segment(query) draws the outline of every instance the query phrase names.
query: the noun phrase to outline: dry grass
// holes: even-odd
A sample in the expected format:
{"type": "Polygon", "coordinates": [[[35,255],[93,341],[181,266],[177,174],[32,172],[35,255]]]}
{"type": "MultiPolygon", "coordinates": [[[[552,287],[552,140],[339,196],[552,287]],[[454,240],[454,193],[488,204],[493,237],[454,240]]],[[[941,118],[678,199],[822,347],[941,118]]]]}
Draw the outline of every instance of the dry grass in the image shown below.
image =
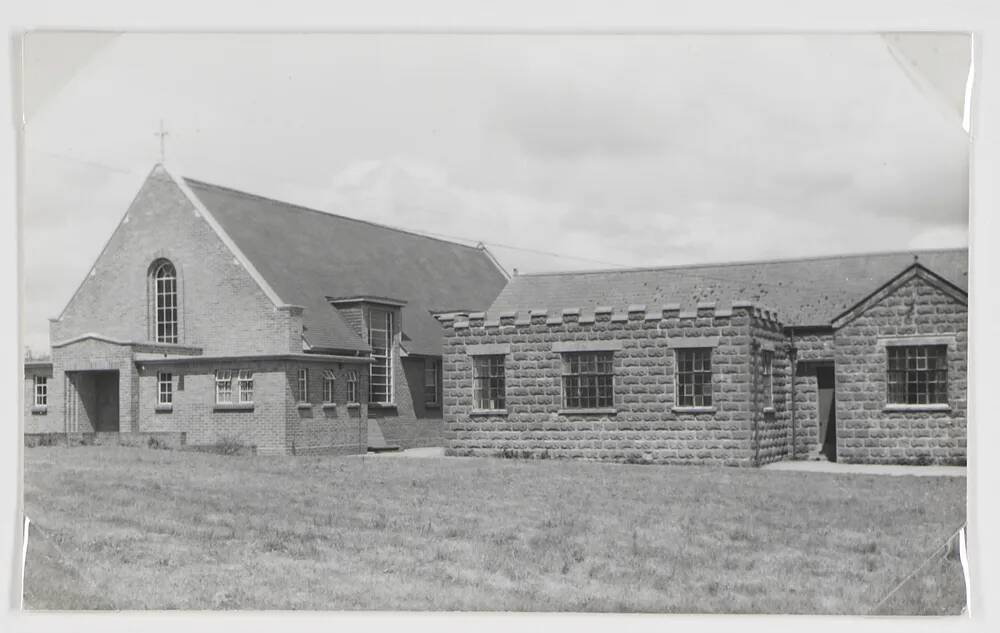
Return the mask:
{"type": "MultiPolygon", "coordinates": [[[[24,600],[28,608],[213,609],[347,609],[714,612],[867,613],[962,524],[965,514],[965,481],[961,478],[886,477],[692,467],[662,467],[555,461],[367,458],[245,457],[113,447],[25,449],[25,507],[33,523],[24,600]]],[[[913,598],[900,591],[880,612],[902,613],[920,611],[957,613],[965,602],[961,578],[938,569],[948,579],[913,598]]]]}

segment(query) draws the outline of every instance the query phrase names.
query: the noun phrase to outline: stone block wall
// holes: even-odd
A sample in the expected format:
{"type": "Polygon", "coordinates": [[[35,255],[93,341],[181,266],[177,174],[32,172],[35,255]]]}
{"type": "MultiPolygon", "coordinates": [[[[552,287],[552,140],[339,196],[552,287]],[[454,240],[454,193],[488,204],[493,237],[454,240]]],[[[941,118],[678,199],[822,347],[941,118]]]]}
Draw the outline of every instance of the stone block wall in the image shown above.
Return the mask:
{"type": "Polygon", "coordinates": [[[751,339],[755,330],[766,331],[771,338],[779,338],[774,314],[736,301],[732,309],[716,310],[714,304],[699,304],[697,311],[681,312],[676,305],[647,311],[646,306],[630,306],[626,309],[599,308],[590,313],[572,309],[550,314],[547,310],[489,315],[474,313],[466,317],[440,317],[445,327],[444,378],[444,413],[448,451],[461,455],[488,455],[507,454],[536,457],[563,457],[660,463],[698,463],[753,465],[754,455],[751,420],[751,339]],[[555,343],[583,346],[618,347],[614,352],[614,409],[585,412],[563,410],[561,390],[561,353],[553,349],[555,343]],[[712,347],[712,408],[677,408],[674,393],[675,348],[687,346],[712,347]],[[479,412],[473,409],[472,352],[478,344],[505,347],[506,409],[498,412],[479,412]]]}
{"type": "Polygon", "coordinates": [[[837,389],[838,459],[849,462],[964,464],[966,458],[967,424],[967,305],[920,277],[914,277],[838,329],[835,335],[837,389]],[[919,345],[921,338],[947,344],[948,381],[948,404],[939,406],[916,405],[892,406],[887,403],[886,385],[887,343],[901,338],[919,345]]]}
{"type": "Polygon", "coordinates": [[[753,365],[752,428],[754,432],[754,444],[756,448],[755,461],[758,465],[782,460],[791,453],[790,411],[788,406],[792,396],[791,367],[788,356],[787,338],[780,324],[775,321],[753,317],[751,327],[753,341],[751,361],[753,365]],[[770,394],[764,370],[763,361],[765,351],[773,354],[770,394]]]}
{"type": "Polygon", "coordinates": [[[795,457],[799,460],[820,449],[822,442],[820,437],[818,389],[816,373],[816,367],[820,364],[833,365],[835,361],[834,332],[830,328],[823,330],[815,329],[811,331],[801,332],[796,331],[789,342],[796,347],[796,364],[794,382],[795,409],[794,413],[795,429],[795,457]]]}

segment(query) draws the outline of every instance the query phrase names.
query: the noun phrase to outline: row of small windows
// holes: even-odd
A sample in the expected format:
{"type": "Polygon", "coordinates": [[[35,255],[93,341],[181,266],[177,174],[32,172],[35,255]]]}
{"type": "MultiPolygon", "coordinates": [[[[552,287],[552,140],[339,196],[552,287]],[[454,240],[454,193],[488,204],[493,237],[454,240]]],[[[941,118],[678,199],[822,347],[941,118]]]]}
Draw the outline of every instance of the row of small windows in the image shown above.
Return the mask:
{"type": "MultiPolygon", "coordinates": [[[[336,379],[334,371],[330,369],[323,369],[323,403],[328,404],[334,403],[336,379]]],[[[297,371],[297,400],[300,404],[309,402],[309,370],[304,368],[297,371]]],[[[347,396],[348,403],[358,403],[358,373],[354,371],[349,371],[346,376],[347,396]]]]}
{"type": "MultiPolygon", "coordinates": [[[[215,405],[252,405],[254,401],[254,383],[253,372],[245,369],[235,370],[226,369],[216,371],[214,375],[215,393],[215,405]]],[[[157,407],[173,407],[174,375],[168,372],[158,372],[157,377],[157,407]]],[[[323,369],[323,403],[334,403],[336,376],[332,369],[323,369]]],[[[297,377],[297,396],[300,403],[308,402],[309,369],[299,369],[297,377]]],[[[346,373],[347,403],[358,403],[358,374],[355,370],[346,373]]],[[[36,385],[36,407],[38,402],[38,389],[36,385]]]]}
{"type": "MultiPolygon", "coordinates": [[[[568,409],[605,409],[614,407],[614,353],[609,351],[592,352],[563,352],[562,357],[561,385],[562,389],[562,407],[568,409]]],[[[712,407],[711,348],[677,349],[677,405],[683,407],[712,407]]],[[[473,356],[474,408],[481,410],[501,410],[506,408],[505,355],[473,356]]]]}
{"type": "MultiPolygon", "coordinates": [[[[904,404],[919,405],[947,403],[947,368],[946,345],[887,347],[887,404],[904,404]]],[[[606,409],[614,407],[614,353],[609,351],[594,352],[562,352],[562,406],[566,409],[606,409]]],[[[713,407],[712,348],[676,349],[675,395],[677,407],[713,407]]],[[[473,357],[473,407],[478,410],[506,410],[505,355],[478,355],[473,357]]],[[[761,376],[765,407],[774,407],[774,350],[761,350],[761,376]]]]}

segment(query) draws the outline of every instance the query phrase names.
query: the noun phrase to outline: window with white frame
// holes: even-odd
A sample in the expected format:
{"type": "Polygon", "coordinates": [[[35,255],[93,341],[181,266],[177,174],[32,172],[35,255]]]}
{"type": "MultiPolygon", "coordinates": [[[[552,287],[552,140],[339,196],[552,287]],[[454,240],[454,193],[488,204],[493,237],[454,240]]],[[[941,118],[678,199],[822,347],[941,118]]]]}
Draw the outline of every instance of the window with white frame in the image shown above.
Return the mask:
{"type": "Polygon", "coordinates": [[[374,403],[388,404],[392,402],[392,369],[391,364],[393,329],[393,322],[392,313],[386,310],[371,308],[369,312],[368,318],[369,341],[373,361],[370,366],[369,395],[369,402],[374,403]]]}
{"type": "Polygon", "coordinates": [[[232,370],[217,370],[215,373],[215,382],[216,404],[233,404],[232,370]]]}
{"type": "Polygon", "coordinates": [[[947,384],[947,345],[913,345],[911,346],[887,346],[887,404],[948,404],[947,384]]]}
{"type": "Polygon", "coordinates": [[[308,369],[298,369],[297,376],[297,398],[299,403],[304,403],[308,402],[308,390],[309,374],[308,369]]]}
{"type": "Polygon", "coordinates": [[[610,408],[614,406],[613,352],[605,351],[586,351],[584,352],[566,352],[562,353],[563,361],[562,381],[563,393],[563,406],[568,409],[589,409],[610,408]]]}
{"type": "Polygon", "coordinates": [[[172,407],[173,385],[173,377],[171,373],[165,372],[159,372],[157,378],[158,392],[157,405],[161,407],[172,407]]]}
{"type": "Polygon", "coordinates": [[[323,374],[323,403],[334,403],[336,378],[334,371],[331,369],[324,369],[323,374]]]}
{"type": "Polygon", "coordinates": [[[773,367],[774,351],[765,349],[762,352],[762,371],[764,394],[764,406],[774,408],[773,372],[773,367]]]}
{"type": "Polygon", "coordinates": [[[676,405],[682,407],[707,407],[712,406],[712,387],[711,348],[682,348],[676,350],[676,405]]]}
{"type": "Polygon", "coordinates": [[[155,321],[155,340],[159,343],[177,343],[179,331],[178,322],[178,294],[176,269],[171,262],[163,261],[156,266],[153,275],[153,279],[155,298],[154,317],[155,321]]]}
{"type": "Polygon", "coordinates": [[[347,403],[359,403],[358,390],[359,375],[357,371],[352,370],[347,373],[346,381],[347,395],[347,403]]]}
{"type": "Polygon", "coordinates": [[[254,387],[253,374],[251,370],[239,370],[238,375],[238,396],[240,404],[252,404],[254,387]]]}
{"type": "Polygon", "coordinates": [[[424,400],[426,405],[439,405],[440,378],[441,366],[439,359],[426,359],[424,369],[424,400]]]}
{"type": "Polygon", "coordinates": [[[506,390],[505,383],[505,355],[478,355],[473,357],[474,401],[474,409],[485,410],[502,410],[506,408],[505,397],[506,390]]]}
{"type": "Polygon", "coordinates": [[[48,393],[47,382],[49,377],[36,375],[33,379],[34,391],[34,406],[41,408],[47,407],[48,393]]]}

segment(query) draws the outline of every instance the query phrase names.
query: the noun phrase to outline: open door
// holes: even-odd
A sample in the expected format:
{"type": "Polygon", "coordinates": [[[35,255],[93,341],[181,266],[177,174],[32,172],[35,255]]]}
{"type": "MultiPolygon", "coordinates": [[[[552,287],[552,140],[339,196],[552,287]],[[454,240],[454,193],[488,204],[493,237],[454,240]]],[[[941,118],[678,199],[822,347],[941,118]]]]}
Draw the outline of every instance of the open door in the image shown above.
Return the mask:
{"type": "Polygon", "coordinates": [[[818,441],[822,444],[821,452],[831,462],[837,462],[836,446],[837,442],[836,435],[836,414],[835,375],[834,366],[830,365],[816,367],[819,413],[819,434],[818,441]]]}

